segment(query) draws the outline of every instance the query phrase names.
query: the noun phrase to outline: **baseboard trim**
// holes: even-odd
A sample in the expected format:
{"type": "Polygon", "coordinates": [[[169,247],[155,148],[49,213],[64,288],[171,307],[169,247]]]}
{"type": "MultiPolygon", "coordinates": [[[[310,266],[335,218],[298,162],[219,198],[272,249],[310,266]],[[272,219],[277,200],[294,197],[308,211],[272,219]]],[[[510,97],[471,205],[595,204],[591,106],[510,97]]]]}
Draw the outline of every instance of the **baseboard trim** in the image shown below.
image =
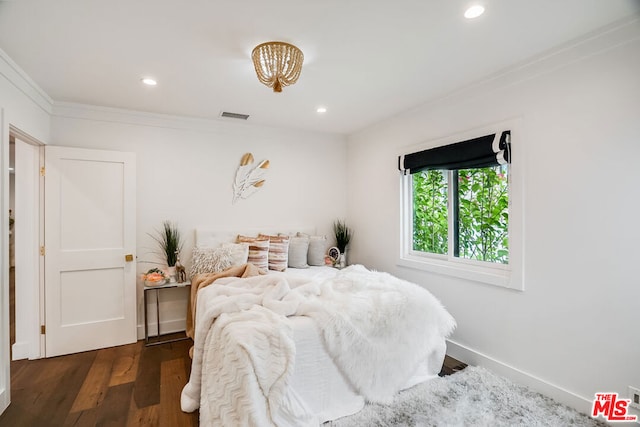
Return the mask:
{"type": "Polygon", "coordinates": [[[556,400],[584,414],[590,414],[593,399],[585,398],[565,389],[493,358],[463,345],[452,340],[447,340],[447,354],[456,359],[469,365],[484,367],[517,383],[528,386],[532,389],[556,400]]]}
{"type": "MultiPolygon", "coordinates": [[[[160,329],[162,334],[166,334],[171,333],[184,331],[186,323],[186,317],[181,319],[177,319],[162,321],[160,323],[161,328],[160,329]]],[[[138,324],[137,327],[137,334],[138,340],[144,339],[145,335],[144,324],[138,324]]],[[[150,336],[155,336],[157,332],[157,326],[156,322],[150,322],[148,326],[150,336]]]]}
{"type": "Polygon", "coordinates": [[[11,354],[12,358],[12,361],[20,360],[24,359],[28,359],[30,354],[30,346],[28,342],[17,342],[12,345],[12,350],[11,354]]]}

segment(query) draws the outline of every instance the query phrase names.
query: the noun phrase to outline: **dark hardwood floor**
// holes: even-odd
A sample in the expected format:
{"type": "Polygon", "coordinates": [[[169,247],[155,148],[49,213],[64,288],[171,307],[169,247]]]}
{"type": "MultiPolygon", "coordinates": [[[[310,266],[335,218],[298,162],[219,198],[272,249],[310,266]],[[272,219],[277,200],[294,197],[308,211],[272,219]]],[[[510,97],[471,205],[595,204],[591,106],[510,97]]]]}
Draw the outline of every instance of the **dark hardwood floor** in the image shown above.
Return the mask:
{"type": "Polygon", "coordinates": [[[133,344],[59,357],[29,361],[23,360],[11,363],[11,404],[0,418],[0,426],[169,426],[198,426],[198,413],[186,414],[180,410],[180,392],[187,381],[190,370],[189,348],[193,342],[187,340],[145,348],[143,340],[133,344]]]}
{"type": "Polygon", "coordinates": [[[445,360],[444,360],[442,369],[439,375],[441,376],[450,375],[463,369],[467,367],[466,363],[461,362],[454,358],[447,355],[445,355],[445,360]]]}
{"type": "MultiPolygon", "coordinates": [[[[163,426],[177,427],[198,425],[198,413],[186,414],[180,410],[180,393],[188,379],[191,361],[187,353],[193,341],[188,340],[148,347],[141,341],[134,344],[46,359],[14,361],[11,365],[11,405],[0,418],[0,427],[35,426],[39,427],[56,426],[163,426]]],[[[463,363],[446,356],[441,375],[448,375],[466,367],[463,363]]]]}

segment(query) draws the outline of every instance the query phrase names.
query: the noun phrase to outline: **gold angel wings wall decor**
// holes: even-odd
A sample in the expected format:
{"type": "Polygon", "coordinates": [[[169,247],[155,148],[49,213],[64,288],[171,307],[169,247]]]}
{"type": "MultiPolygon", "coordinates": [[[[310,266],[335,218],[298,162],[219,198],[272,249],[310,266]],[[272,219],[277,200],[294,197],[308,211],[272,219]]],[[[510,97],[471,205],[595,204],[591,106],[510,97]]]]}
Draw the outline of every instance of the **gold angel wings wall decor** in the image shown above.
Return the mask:
{"type": "Polygon", "coordinates": [[[233,204],[239,199],[245,199],[260,189],[266,180],[262,178],[266,173],[269,166],[269,160],[263,160],[254,166],[254,158],[251,153],[247,153],[242,156],[239,167],[236,172],[235,180],[233,186],[233,204]]]}

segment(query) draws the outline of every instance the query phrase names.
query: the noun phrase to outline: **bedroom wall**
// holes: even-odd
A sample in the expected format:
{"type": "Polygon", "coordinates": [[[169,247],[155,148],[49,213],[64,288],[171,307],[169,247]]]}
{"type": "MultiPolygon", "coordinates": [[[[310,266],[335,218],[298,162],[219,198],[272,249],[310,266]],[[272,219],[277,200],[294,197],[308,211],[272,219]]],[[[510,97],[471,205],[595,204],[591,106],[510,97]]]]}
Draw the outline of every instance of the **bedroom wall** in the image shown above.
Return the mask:
{"type": "MultiPolygon", "coordinates": [[[[346,216],[346,138],[327,134],[253,126],[249,123],[223,120],[198,120],[88,106],[56,103],[52,119],[51,144],[79,147],[136,152],[137,158],[137,251],[138,272],[142,273],[161,261],[154,253],[155,243],[148,234],[159,228],[164,220],[176,221],[185,238],[182,260],[189,264],[195,229],[199,227],[224,230],[273,229],[316,226],[319,233],[330,235],[333,219],[346,216]],[[257,162],[268,158],[270,165],[263,188],[247,199],[232,204],[232,183],[242,155],[250,151],[257,162]]],[[[183,329],[187,293],[185,289],[161,292],[162,331],[183,329]]],[[[138,282],[138,324],[143,326],[142,307],[142,283],[138,282]]],[[[155,325],[155,315],[150,311],[150,322],[155,325]]],[[[139,338],[144,333],[139,325],[139,338]]]]}
{"type": "Polygon", "coordinates": [[[0,209],[0,223],[5,231],[0,234],[0,371],[0,414],[9,403],[10,392],[9,349],[9,304],[8,300],[9,290],[9,261],[8,250],[9,246],[8,229],[9,194],[9,133],[10,125],[44,142],[48,140],[50,120],[51,99],[25,75],[9,57],[0,48],[0,184],[1,188],[0,209]]]}
{"type": "Polygon", "coordinates": [[[443,98],[392,118],[348,137],[348,153],[349,165],[348,220],[356,230],[350,259],[419,283],[433,292],[457,319],[458,327],[448,348],[454,355],[472,364],[485,365],[546,392],[583,411],[588,411],[596,392],[615,391],[626,397],[628,384],[640,388],[640,340],[638,335],[640,290],[637,268],[640,234],[636,216],[640,206],[637,160],[640,156],[640,20],[636,17],[602,30],[443,98]],[[521,118],[522,130],[513,143],[522,145],[524,157],[524,293],[398,266],[400,217],[397,156],[405,147],[514,118],[521,118]]]}

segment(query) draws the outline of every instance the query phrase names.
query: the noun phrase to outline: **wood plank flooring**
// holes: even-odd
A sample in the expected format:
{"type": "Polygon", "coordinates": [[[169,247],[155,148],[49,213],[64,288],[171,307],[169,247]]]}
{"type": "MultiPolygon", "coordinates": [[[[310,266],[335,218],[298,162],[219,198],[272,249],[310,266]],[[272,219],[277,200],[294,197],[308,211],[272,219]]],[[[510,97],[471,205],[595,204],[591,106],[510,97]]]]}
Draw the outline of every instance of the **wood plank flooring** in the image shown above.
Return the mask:
{"type": "MultiPolygon", "coordinates": [[[[193,341],[187,340],[147,347],[140,341],[134,344],[46,359],[12,361],[12,403],[0,418],[0,427],[29,426],[45,427],[50,426],[164,426],[177,427],[198,426],[198,413],[186,414],[180,410],[180,393],[188,379],[191,361],[187,353],[193,341]]],[[[467,366],[447,355],[440,375],[449,375],[467,366]]]]}
{"type": "Polygon", "coordinates": [[[172,426],[198,426],[198,413],[186,414],[180,410],[180,393],[188,378],[191,361],[187,353],[193,341],[188,340],[148,347],[141,341],[134,344],[46,359],[17,361],[11,363],[12,377],[11,405],[0,418],[0,426],[172,426]]]}

